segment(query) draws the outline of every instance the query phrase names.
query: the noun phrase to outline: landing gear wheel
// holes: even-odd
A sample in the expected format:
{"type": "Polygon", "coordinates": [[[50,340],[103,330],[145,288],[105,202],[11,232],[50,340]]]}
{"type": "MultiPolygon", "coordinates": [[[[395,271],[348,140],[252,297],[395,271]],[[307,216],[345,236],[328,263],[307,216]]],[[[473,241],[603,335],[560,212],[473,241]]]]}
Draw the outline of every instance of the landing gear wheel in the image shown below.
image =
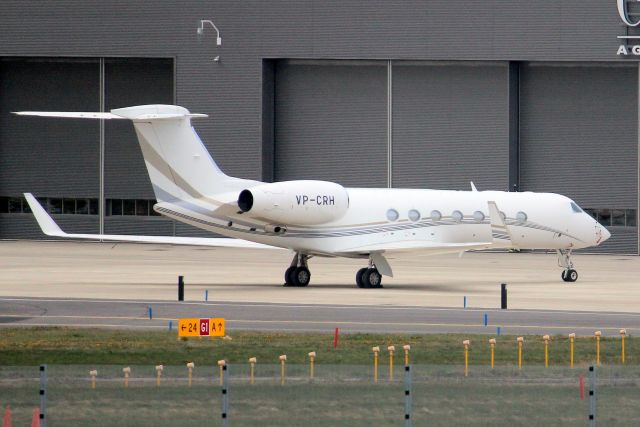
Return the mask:
{"type": "Polygon", "coordinates": [[[310,282],[311,274],[308,268],[304,267],[296,267],[290,275],[292,282],[294,286],[303,287],[308,286],[310,282]]]}
{"type": "Polygon", "coordinates": [[[378,270],[374,268],[370,269],[367,275],[367,279],[368,283],[371,288],[381,288],[382,277],[378,270]]]}
{"type": "Polygon", "coordinates": [[[376,268],[367,268],[359,271],[358,274],[363,270],[360,282],[358,285],[359,287],[368,288],[382,288],[381,281],[382,277],[376,268]],[[359,286],[361,282],[362,286],[359,286]]]}
{"type": "Polygon", "coordinates": [[[578,274],[576,270],[572,269],[568,269],[568,270],[563,271],[561,276],[564,281],[567,282],[573,282],[577,281],[578,277],[578,274]]]}
{"type": "Polygon", "coordinates": [[[362,268],[357,272],[356,277],[356,283],[359,288],[364,288],[365,286],[363,281],[363,277],[365,273],[368,269],[366,268],[362,268]]]}
{"type": "Polygon", "coordinates": [[[297,268],[294,266],[288,267],[284,274],[284,278],[285,282],[284,286],[287,287],[295,286],[293,280],[292,275],[293,271],[297,268]]]}

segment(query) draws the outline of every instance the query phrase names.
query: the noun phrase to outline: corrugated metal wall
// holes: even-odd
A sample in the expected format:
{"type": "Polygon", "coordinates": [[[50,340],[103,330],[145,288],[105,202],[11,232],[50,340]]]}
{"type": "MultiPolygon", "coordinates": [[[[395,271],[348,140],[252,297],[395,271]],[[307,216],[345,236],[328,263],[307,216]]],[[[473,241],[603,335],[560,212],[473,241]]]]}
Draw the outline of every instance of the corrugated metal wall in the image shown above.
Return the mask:
{"type": "Polygon", "coordinates": [[[275,107],[276,112],[275,139],[275,180],[316,179],[334,181],[350,187],[387,187],[387,76],[386,63],[360,62],[356,63],[280,61],[277,65],[275,107]]]}
{"type": "MultiPolygon", "coordinates": [[[[542,66],[530,65],[521,67],[520,112],[521,116],[521,188],[526,191],[551,192],[560,193],[572,198],[584,208],[637,209],[638,198],[638,66],[598,66],[583,64],[558,66],[542,66]]],[[[635,227],[627,230],[612,227],[612,239],[600,248],[618,252],[637,253],[637,239],[628,237],[636,234],[635,227]]]]}
{"type": "MultiPolygon", "coordinates": [[[[196,112],[208,113],[212,118],[197,122],[199,135],[228,174],[255,179],[272,176],[265,168],[273,167],[273,161],[262,162],[263,136],[262,85],[264,59],[313,59],[455,61],[593,61],[621,63],[629,60],[616,55],[617,36],[624,32],[614,2],[590,0],[545,0],[535,1],[489,0],[462,4],[448,0],[371,1],[343,0],[284,0],[279,2],[222,0],[213,2],[191,0],[177,3],[166,2],[105,0],[38,2],[3,0],[0,6],[0,52],[5,56],[34,57],[176,57],[176,102],[196,112]],[[223,45],[217,48],[213,31],[208,28],[200,41],[195,34],[199,19],[213,19],[221,31],[223,45]],[[220,62],[211,60],[219,54],[220,62]]],[[[4,151],[0,162],[3,166],[20,159],[20,149],[16,153],[4,151]]],[[[13,123],[4,113],[0,119],[0,132],[7,132],[7,126],[25,126],[13,123]]],[[[78,125],[65,123],[63,134],[87,132],[78,125]]],[[[412,186],[427,178],[398,176],[397,180],[412,186]]],[[[42,169],[43,158],[33,162],[34,177],[42,169]]],[[[74,176],[90,187],[94,176],[74,176]]],[[[87,163],[97,162],[97,153],[87,153],[87,163]]],[[[638,127],[636,120],[625,124],[631,133],[638,127]]],[[[13,227],[2,217],[0,230],[13,227]]],[[[31,103],[20,108],[52,108],[31,103]]],[[[345,169],[353,168],[352,158],[348,158],[345,169]]],[[[69,162],[64,168],[71,171],[76,163],[69,162]]],[[[637,158],[637,146],[628,156],[637,158]]],[[[372,181],[387,182],[377,175],[372,181]]],[[[583,159],[594,167],[596,160],[583,159]]],[[[627,85],[621,80],[615,90],[627,85]]],[[[0,150],[5,150],[6,144],[0,141],[0,150]]],[[[634,91],[628,88],[625,98],[634,91]]]]}
{"type": "Polygon", "coordinates": [[[508,156],[508,64],[460,64],[428,65],[412,63],[393,62],[393,187],[453,189],[469,190],[469,181],[473,181],[480,189],[505,190],[508,186],[509,161],[508,156]]]}

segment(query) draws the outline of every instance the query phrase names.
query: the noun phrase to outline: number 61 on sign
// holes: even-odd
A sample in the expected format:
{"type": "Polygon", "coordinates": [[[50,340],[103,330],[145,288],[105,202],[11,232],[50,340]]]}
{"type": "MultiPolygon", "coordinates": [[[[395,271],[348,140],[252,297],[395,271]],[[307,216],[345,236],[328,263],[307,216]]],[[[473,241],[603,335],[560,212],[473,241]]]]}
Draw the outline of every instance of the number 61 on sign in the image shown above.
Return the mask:
{"type": "Polygon", "coordinates": [[[178,324],[178,333],[180,337],[196,337],[200,336],[225,337],[225,318],[205,318],[201,319],[197,318],[187,318],[185,319],[179,319],[178,324]]]}

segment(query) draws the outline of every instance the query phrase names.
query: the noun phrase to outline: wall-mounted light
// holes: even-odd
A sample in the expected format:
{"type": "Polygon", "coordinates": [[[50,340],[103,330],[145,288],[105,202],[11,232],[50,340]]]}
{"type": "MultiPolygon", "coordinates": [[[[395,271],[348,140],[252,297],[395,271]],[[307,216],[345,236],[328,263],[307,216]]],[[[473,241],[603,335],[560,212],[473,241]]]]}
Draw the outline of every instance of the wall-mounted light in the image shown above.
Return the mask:
{"type": "Polygon", "coordinates": [[[217,46],[221,46],[222,42],[221,35],[220,37],[220,32],[214,23],[210,20],[200,20],[199,27],[198,25],[197,32],[198,36],[202,36],[204,32],[204,25],[208,23],[209,24],[213,27],[217,34],[216,42],[217,46]]]}

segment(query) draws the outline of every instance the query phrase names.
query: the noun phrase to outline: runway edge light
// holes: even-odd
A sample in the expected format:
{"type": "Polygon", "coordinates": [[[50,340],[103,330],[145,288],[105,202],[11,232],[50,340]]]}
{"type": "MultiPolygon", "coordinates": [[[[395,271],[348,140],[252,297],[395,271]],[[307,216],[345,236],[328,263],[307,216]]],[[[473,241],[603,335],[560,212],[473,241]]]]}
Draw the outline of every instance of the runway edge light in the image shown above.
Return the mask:
{"type": "Polygon", "coordinates": [[[469,341],[468,339],[463,341],[464,351],[464,363],[465,361],[464,376],[467,377],[468,375],[468,353],[470,345],[470,339],[469,341]]]}
{"type": "Polygon", "coordinates": [[[374,383],[378,383],[378,360],[380,351],[380,347],[378,346],[371,347],[374,354],[374,383]]]}

